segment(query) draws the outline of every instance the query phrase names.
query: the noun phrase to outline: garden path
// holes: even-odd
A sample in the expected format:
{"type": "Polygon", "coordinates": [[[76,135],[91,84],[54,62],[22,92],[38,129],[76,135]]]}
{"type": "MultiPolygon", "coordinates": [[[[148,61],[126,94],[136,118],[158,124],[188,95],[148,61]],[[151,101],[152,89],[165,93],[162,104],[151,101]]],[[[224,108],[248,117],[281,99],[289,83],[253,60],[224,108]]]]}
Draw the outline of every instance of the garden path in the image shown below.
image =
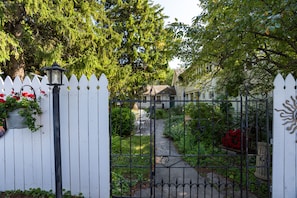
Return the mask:
{"type": "MultiPolygon", "coordinates": [[[[196,185],[194,185],[190,188],[188,184],[183,187],[183,183],[199,183],[204,184],[207,179],[197,174],[197,171],[184,161],[181,158],[171,141],[167,138],[163,136],[164,124],[164,120],[156,120],[155,126],[156,140],[156,160],[155,181],[158,187],[155,188],[155,197],[165,197],[176,198],[181,197],[185,198],[204,197],[224,197],[219,195],[219,193],[216,189],[212,188],[208,184],[205,188],[203,184],[198,189],[196,185]],[[161,184],[162,180],[164,184],[162,188],[161,184]],[[168,183],[173,184],[169,187],[168,183]]],[[[150,188],[146,189],[135,192],[134,197],[150,197],[150,188]]],[[[149,135],[149,129],[142,132],[142,135],[149,135]]]]}
{"type": "MultiPolygon", "coordinates": [[[[230,196],[230,195],[235,198],[240,197],[240,192],[232,192],[224,187],[231,183],[229,181],[214,173],[207,173],[204,177],[198,174],[197,171],[181,158],[171,140],[167,138],[163,135],[164,127],[164,120],[155,120],[156,154],[156,161],[155,178],[155,182],[158,186],[153,189],[155,192],[153,193],[155,198],[193,198],[204,197],[208,198],[215,197],[222,197],[222,198],[230,196]],[[218,180],[225,181],[229,184],[220,183],[220,191],[218,191],[216,187],[211,187],[212,185],[208,182],[212,181],[214,185],[218,180]],[[189,185],[182,185],[184,184],[188,184],[192,182],[192,187],[189,185]],[[200,183],[199,187],[197,187],[196,183],[200,183]],[[161,184],[163,180],[163,186],[161,184]],[[168,185],[170,182],[170,186],[168,185]]],[[[150,187],[145,189],[142,189],[135,192],[134,197],[150,197],[151,191],[150,187]]],[[[141,135],[150,135],[150,130],[148,126],[146,129],[141,131],[141,135]]],[[[248,198],[255,198],[257,197],[249,193],[248,198]]],[[[243,192],[242,198],[245,198],[245,192],[243,192]]]]}

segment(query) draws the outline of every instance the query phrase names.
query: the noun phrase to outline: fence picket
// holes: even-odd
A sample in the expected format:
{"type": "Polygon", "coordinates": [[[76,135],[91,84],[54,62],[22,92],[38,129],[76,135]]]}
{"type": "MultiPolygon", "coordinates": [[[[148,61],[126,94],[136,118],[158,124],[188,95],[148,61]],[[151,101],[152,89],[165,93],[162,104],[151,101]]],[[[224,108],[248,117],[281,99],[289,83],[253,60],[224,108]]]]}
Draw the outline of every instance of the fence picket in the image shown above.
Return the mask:
{"type": "MultiPolygon", "coordinates": [[[[61,152],[61,156],[64,156],[61,158],[62,176],[62,184],[63,188],[68,189],[70,189],[70,160],[69,162],[70,156],[70,152],[69,131],[68,129],[69,125],[67,124],[60,124],[60,132],[61,152]]],[[[63,80],[63,84],[60,88],[60,123],[69,123],[69,109],[68,105],[69,97],[68,85],[69,85],[68,79],[64,75],[63,80]]]]}
{"type": "Polygon", "coordinates": [[[89,119],[89,123],[88,125],[91,130],[89,132],[89,157],[90,171],[89,175],[90,179],[90,189],[95,189],[90,192],[90,197],[94,197],[99,195],[99,169],[98,171],[99,163],[99,146],[98,142],[99,138],[98,121],[98,93],[97,95],[98,89],[97,90],[98,85],[98,81],[96,76],[92,75],[89,81],[89,89],[88,108],[89,110],[88,115],[89,119]]]}
{"type": "Polygon", "coordinates": [[[12,131],[8,131],[6,135],[5,136],[6,141],[5,142],[5,150],[4,148],[5,153],[4,156],[5,156],[4,160],[5,164],[3,163],[5,168],[4,179],[5,182],[4,189],[8,189],[10,190],[15,189],[14,182],[15,178],[14,165],[15,167],[14,154],[14,134],[12,131]]]}
{"type": "Polygon", "coordinates": [[[41,85],[40,89],[45,92],[46,96],[42,96],[40,103],[43,113],[41,117],[40,118],[40,122],[43,126],[42,127],[39,131],[40,131],[41,137],[41,143],[42,147],[41,148],[42,176],[42,189],[46,190],[50,190],[53,189],[54,183],[54,162],[53,164],[54,156],[53,135],[52,128],[53,124],[52,123],[52,99],[51,88],[47,85],[48,81],[46,77],[44,77],[41,82],[41,85]]]}
{"type": "MultiPolygon", "coordinates": [[[[284,175],[285,179],[284,182],[285,188],[284,197],[294,197],[296,196],[295,189],[295,167],[296,169],[295,162],[295,139],[295,135],[289,133],[289,130],[286,130],[282,133],[285,133],[284,144],[285,149],[284,154],[284,175]]],[[[285,99],[289,101],[291,96],[295,97],[295,81],[294,77],[290,74],[286,77],[285,82],[286,87],[285,92],[285,99]]],[[[293,111],[292,114],[293,116],[293,111]]]]}
{"type": "Polygon", "coordinates": [[[90,185],[89,174],[89,143],[88,116],[88,82],[87,77],[84,75],[80,78],[79,83],[79,103],[78,110],[79,120],[78,118],[79,124],[79,132],[80,162],[80,191],[83,192],[88,192],[85,196],[89,197],[89,190],[90,185]]]}
{"type": "Polygon", "coordinates": [[[18,134],[14,135],[15,153],[14,160],[15,158],[14,164],[15,162],[15,173],[16,177],[15,182],[15,188],[18,189],[24,189],[25,186],[23,185],[25,184],[24,177],[25,173],[24,166],[25,155],[24,150],[24,137],[23,139],[24,133],[21,131],[14,131],[11,133],[16,133],[18,134]]]}
{"type": "Polygon", "coordinates": [[[272,191],[272,197],[275,198],[282,197],[286,198],[292,197],[296,197],[297,193],[296,168],[297,168],[296,159],[296,132],[294,127],[297,127],[296,113],[297,109],[296,96],[296,81],[290,73],[284,80],[280,74],[275,78],[274,85],[274,102],[273,125],[273,156],[272,191]]]}
{"type": "Polygon", "coordinates": [[[71,187],[70,189],[72,193],[78,194],[80,191],[80,175],[78,170],[80,170],[79,162],[79,122],[78,118],[79,120],[78,114],[79,116],[78,108],[74,108],[79,106],[79,101],[78,94],[79,96],[78,84],[79,86],[76,76],[72,75],[70,79],[69,84],[70,89],[69,92],[69,102],[68,106],[69,110],[69,127],[70,151],[70,171],[71,183],[71,187]]]}
{"type": "Polygon", "coordinates": [[[100,76],[99,81],[99,90],[100,88],[99,95],[100,102],[99,105],[99,111],[98,122],[100,126],[99,131],[100,136],[99,137],[99,169],[100,183],[99,181],[100,187],[100,196],[98,197],[104,197],[104,195],[106,195],[110,193],[110,175],[109,171],[104,171],[106,170],[110,170],[109,157],[109,150],[105,150],[110,147],[109,145],[110,141],[109,134],[109,125],[107,124],[102,124],[105,123],[109,123],[109,117],[107,116],[109,111],[108,91],[107,87],[108,83],[106,76],[104,74],[100,76]]]}

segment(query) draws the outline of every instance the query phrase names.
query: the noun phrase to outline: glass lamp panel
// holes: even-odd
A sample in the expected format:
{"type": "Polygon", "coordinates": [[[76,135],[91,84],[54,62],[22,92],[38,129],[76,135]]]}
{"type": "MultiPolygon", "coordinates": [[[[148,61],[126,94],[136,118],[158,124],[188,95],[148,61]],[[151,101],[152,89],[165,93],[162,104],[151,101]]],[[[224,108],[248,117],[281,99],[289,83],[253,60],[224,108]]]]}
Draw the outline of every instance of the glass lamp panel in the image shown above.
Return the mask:
{"type": "Polygon", "coordinates": [[[55,84],[62,84],[61,81],[61,71],[59,70],[52,70],[52,82],[50,83],[55,84]]]}
{"type": "Polygon", "coordinates": [[[51,71],[50,70],[46,70],[46,75],[48,78],[49,83],[51,83],[51,71]]]}

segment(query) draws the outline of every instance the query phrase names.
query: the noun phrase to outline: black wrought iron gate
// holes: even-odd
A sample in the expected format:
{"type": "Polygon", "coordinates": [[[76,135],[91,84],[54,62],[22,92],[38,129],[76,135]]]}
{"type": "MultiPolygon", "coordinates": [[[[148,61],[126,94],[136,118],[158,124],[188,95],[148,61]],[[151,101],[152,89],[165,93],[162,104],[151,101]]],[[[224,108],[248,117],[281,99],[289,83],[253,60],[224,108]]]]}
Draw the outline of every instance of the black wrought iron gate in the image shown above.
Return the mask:
{"type": "Polygon", "coordinates": [[[183,100],[178,101],[154,100],[149,101],[135,100],[121,101],[117,100],[111,101],[111,163],[111,197],[164,197],[168,198],[175,197],[262,197],[271,197],[270,189],[271,183],[271,147],[270,143],[271,135],[271,107],[269,99],[259,99],[242,97],[232,100],[221,99],[217,100],[197,100],[189,99],[185,96],[183,100]]]}

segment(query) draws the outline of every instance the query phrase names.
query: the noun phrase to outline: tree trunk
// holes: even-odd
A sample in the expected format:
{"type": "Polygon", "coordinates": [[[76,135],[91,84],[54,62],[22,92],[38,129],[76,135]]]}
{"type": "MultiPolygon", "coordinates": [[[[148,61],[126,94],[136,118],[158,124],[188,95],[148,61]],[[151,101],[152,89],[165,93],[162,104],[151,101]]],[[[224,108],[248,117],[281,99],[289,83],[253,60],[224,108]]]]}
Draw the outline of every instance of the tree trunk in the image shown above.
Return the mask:
{"type": "Polygon", "coordinates": [[[24,69],[25,67],[25,63],[23,55],[24,54],[20,55],[19,59],[16,59],[15,56],[11,56],[10,60],[9,65],[8,75],[13,79],[18,76],[19,76],[21,80],[23,80],[25,75],[24,69]]]}

